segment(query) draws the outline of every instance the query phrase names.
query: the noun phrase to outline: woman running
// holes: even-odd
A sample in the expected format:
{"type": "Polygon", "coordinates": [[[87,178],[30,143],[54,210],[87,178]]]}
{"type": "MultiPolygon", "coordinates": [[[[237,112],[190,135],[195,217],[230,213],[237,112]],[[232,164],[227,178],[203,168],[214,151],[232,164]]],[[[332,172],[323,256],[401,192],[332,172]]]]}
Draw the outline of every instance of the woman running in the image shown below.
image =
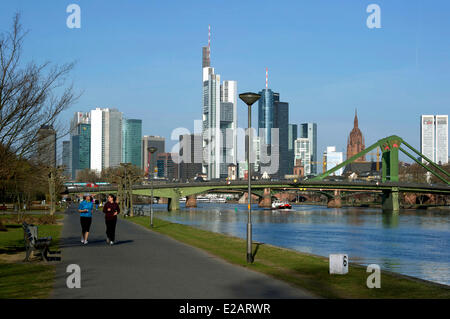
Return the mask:
{"type": "Polygon", "coordinates": [[[120,210],[119,206],[116,202],[116,199],[114,195],[110,194],[108,197],[107,203],[105,204],[103,208],[103,212],[105,213],[105,218],[107,241],[108,244],[113,245],[115,240],[115,231],[117,220],[117,216],[120,212],[120,210]]]}
{"type": "Polygon", "coordinates": [[[79,204],[80,221],[82,230],[81,241],[82,244],[88,244],[88,240],[89,232],[92,221],[92,217],[93,203],[91,202],[91,198],[88,194],[88,196],[83,197],[83,201],[79,204]]]}

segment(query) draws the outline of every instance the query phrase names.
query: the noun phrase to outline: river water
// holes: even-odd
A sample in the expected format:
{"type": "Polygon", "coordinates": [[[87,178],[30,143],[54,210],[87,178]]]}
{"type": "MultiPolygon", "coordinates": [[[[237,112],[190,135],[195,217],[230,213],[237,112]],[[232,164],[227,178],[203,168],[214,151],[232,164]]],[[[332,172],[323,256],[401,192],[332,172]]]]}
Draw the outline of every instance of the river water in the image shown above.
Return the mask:
{"type": "MultiPolygon", "coordinates": [[[[292,211],[276,211],[261,209],[255,205],[252,209],[253,240],[273,245],[322,256],[327,256],[332,253],[347,253],[351,262],[364,265],[377,264],[383,269],[440,283],[450,285],[450,212],[435,210],[404,210],[397,214],[383,214],[380,209],[362,208],[346,208],[334,209],[321,206],[294,206],[292,211]]],[[[182,210],[175,212],[167,212],[167,205],[154,205],[155,217],[169,221],[193,226],[206,230],[246,238],[247,206],[238,204],[226,204],[198,203],[198,208],[184,208],[184,204],[180,204],[182,210]]],[[[145,206],[145,213],[147,216],[149,207],[145,206]]]]}

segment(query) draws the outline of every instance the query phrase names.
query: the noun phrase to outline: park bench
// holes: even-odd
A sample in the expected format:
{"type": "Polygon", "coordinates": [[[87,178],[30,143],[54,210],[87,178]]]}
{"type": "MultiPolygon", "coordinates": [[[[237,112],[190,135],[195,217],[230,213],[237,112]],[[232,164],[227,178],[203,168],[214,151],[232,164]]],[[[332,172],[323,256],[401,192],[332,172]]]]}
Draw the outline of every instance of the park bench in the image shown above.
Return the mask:
{"type": "Polygon", "coordinates": [[[51,252],[49,248],[53,237],[46,237],[38,238],[38,227],[34,225],[23,222],[22,226],[24,231],[24,239],[26,251],[26,256],[24,261],[28,261],[32,251],[38,251],[43,260],[47,262],[49,259],[48,254],[56,254],[61,252],[51,252]]]}

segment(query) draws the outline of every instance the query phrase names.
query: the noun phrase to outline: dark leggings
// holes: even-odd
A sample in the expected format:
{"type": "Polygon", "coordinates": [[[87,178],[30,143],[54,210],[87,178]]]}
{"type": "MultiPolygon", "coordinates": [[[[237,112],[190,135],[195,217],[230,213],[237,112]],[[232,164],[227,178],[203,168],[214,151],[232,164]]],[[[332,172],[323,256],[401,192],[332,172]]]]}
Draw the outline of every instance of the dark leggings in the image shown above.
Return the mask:
{"type": "Polygon", "coordinates": [[[115,241],[115,232],[117,220],[117,217],[113,218],[115,219],[109,219],[111,220],[106,219],[105,221],[106,227],[106,234],[108,239],[112,241],[115,241]]]}
{"type": "Polygon", "coordinates": [[[92,220],[92,218],[90,217],[80,217],[80,221],[82,229],[82,233],[89,232],[92,220]]]}

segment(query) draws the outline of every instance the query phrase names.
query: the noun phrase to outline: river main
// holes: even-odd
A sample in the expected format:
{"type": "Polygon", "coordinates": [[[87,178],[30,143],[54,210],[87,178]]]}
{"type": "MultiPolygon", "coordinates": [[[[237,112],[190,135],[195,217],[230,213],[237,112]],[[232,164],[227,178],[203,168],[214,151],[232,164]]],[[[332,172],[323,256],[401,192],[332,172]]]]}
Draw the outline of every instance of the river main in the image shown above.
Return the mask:
{"type": "MultiPolygon", "coordinates": [[[[256,205],[252,207],[253,240],[298,251],[324,256],[334,253],[347,253],[351,262],[364,265],[377,264],[383,269],[440,283],[450,285],[450,213],[437,210],[404,210],[397,214],[383,214],[380,209],[362,208],[349,208],[333,209],[320,206],[295,206],[289,211],[276,211],[259,209],[256,205]]],[[[246,238],[247,205],[199,203],[197,208],[185,208],[183,203],[179,212],[166,212],[166,205],[154,205],[155,216],[168,221],[194,226],[206,230],[246,238]]],[[[144,213],[148,216],[148,205],[144,213]]]]}

